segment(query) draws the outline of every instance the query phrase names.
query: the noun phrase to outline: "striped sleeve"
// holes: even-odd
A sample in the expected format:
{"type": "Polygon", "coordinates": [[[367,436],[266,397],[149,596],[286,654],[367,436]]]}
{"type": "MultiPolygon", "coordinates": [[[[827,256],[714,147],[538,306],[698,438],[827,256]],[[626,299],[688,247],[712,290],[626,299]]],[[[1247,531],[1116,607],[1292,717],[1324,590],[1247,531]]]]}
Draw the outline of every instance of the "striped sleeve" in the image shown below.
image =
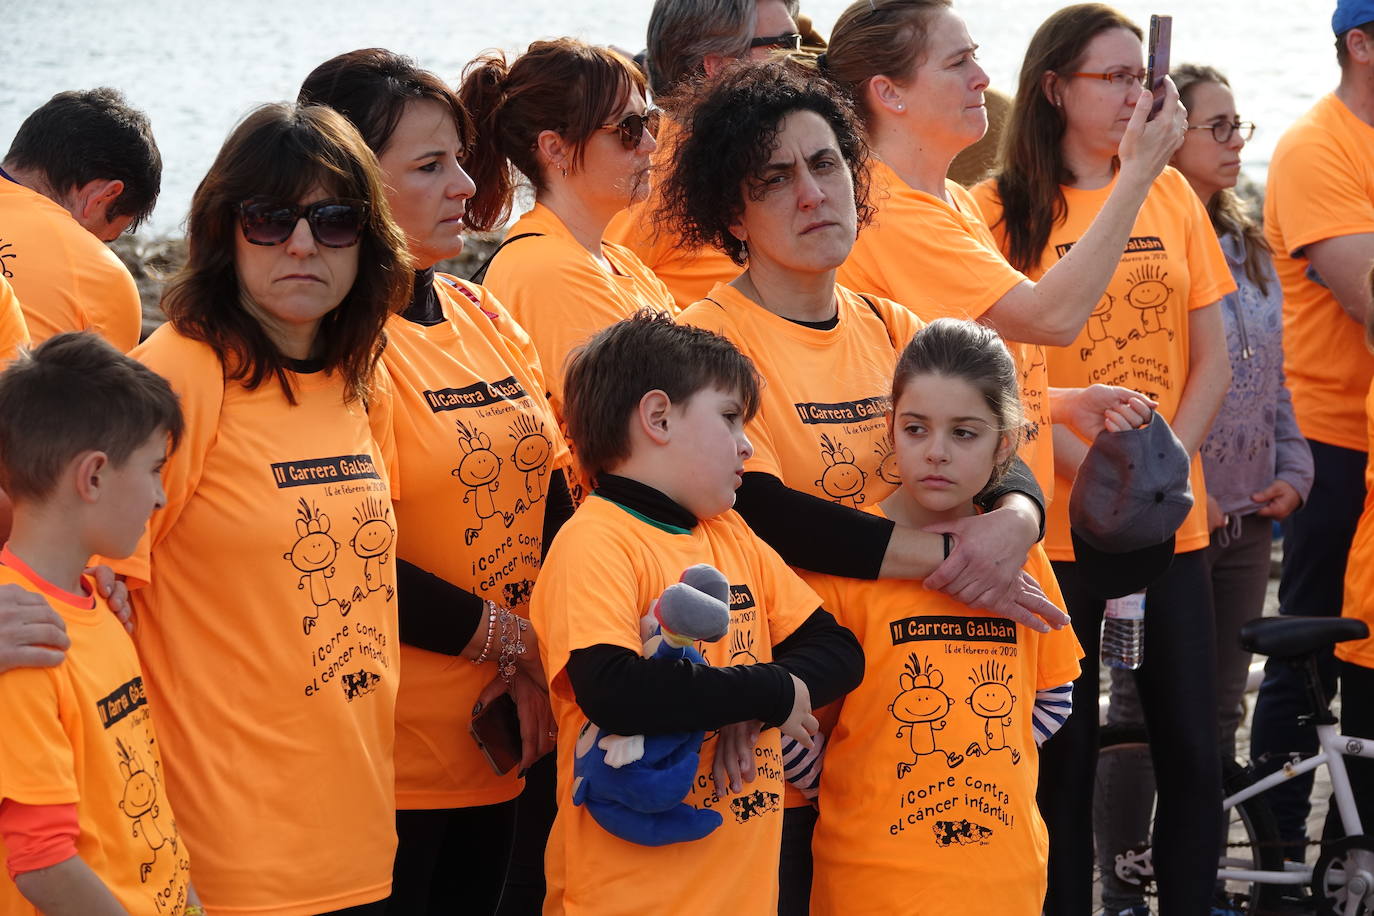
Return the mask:
{"type": "Polygon", "coordinates": [[[1072,711],[1072,682],[1063,685],[1037,691],[1032,714],[1034,737],[1037,747],[1041,746],[1060,729],[1072,711]]]}

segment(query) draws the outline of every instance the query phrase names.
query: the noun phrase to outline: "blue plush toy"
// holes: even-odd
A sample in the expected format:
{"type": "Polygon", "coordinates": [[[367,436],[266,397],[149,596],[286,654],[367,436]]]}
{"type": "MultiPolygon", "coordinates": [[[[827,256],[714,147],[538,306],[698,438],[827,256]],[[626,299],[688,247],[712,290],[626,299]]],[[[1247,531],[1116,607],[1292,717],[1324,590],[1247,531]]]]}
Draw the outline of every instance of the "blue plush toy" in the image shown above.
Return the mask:
{"type": "MultiPolygon", "coordinates": [[[[691,791],[698,767],[704,732],[625,736],[608,734],[589,721],[579,736],[574,767],[573,803],[585,806],[594,820],[612,835],[640,845],[658,846],[701,839],[721,824],[723,818],[717,811],[695,809],[683,801],[691,791]]],[[[729,584],[716,568],[703,564],[691,567],[652,604],[641,625],[645,658],[687,659],[696,664],[707,663],[692,643],[719,641],[729,630],[729,584]]]]}

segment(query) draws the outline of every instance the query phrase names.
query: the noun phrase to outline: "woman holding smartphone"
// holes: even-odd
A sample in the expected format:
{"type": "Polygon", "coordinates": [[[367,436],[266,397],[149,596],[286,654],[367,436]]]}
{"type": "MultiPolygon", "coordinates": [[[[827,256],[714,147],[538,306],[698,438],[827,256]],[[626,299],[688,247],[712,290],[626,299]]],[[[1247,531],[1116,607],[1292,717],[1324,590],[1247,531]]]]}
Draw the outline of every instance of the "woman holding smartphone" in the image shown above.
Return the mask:
{"type": "MultiPolygon", "coordinates": [[[[1198,453],[1231,379],[1219,301],[1236,288],[1202,202],[1182,175],[1168,168],[1152,183],[1106,291],[1072,344],[1048,349],[1049,384],[1074,388],[1095,382],[1127,386],[1151,398],[1194,460],[1191,481],[1195,506],[1176,534],[1173,564],[1146,589],[1144,662],[1135,674],[1159,785],[1154,850],[1161,915],[1207,913],[1212,898],[1220,836],[1220,776],[1215,709],[1215,641],[1211,595],[1203,553],[1207,545],[1206,492],[1198,453]]],[[[1141,29],[1116,10],[1096,3],[1066,7],[1045,20],[1032,39],[1023,64],[1001,173],[974,191],[1010,262],[1033,279],[1044,275],[1085,238],[1088,227],[1126,175],[1118,157],[1122,137],[1139,105],[1147,105],[1141,29]]],[[[1051,834],[1046,913],[1056,916],[1090,912],[1092,891],[1092,795],[1097,737],[1096,715],[1076,715],[1043,749],[1039,800],[1051,834]]],[[[1074,559],[1065,498],[1052,503],[1046,544],[1080,641],[1090,656],[1097,653],[1104,600],[1089,588],[1074,559]]],[[[1067,495],[1089,443],[1066,429],[1055,426],[1056,491],[1067,495]]],[[[1073,686],[1078,710],[1097,710],[1099,673],[1090,666],[1073,686]]]]}

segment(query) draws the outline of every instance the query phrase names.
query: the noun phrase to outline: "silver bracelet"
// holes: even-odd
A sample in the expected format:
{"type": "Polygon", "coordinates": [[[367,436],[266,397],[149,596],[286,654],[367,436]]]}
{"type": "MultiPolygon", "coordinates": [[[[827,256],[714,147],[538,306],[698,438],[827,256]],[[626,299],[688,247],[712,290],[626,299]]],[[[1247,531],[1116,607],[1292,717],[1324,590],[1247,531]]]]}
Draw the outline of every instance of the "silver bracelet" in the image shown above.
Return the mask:
{"type": "Polygon", "coordinates": [[[504,608],[499,608],[498,615],[501,631],[500,639],[501,649],[498,660],[498,671],[508,684],[512,682],[517,672],[517,659],[525,653],[526,647],[523,641],[523,634],[530,626],[529,621],[504,608]]]}
{"type": "Polygon", "coordinates": [[[484,601],[488,614],[488,629],[484,649],[478,657],[472,660],[473,664],[479,665],[485,663],[489,656],[493,645],[498,614],[498,606],[490,599],[484,601]]]}

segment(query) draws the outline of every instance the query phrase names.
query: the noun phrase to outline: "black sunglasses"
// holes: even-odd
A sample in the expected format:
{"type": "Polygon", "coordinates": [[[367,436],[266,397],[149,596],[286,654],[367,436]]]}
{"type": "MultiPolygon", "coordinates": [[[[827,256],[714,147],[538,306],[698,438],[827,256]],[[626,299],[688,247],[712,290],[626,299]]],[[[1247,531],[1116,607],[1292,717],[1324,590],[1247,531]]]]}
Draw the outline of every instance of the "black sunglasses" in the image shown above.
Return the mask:
{"type": "Polygon", "coordinates": [[[773,36],[762,36],[751,39],[749,46],[751,48],[770,47],[795,51],[800,50],[802,36],[798,33],[785,33],[773,36]]]}
{"type": "Polygon", "coordinates": [[[650,109],[644,114],[629,114],[615,124],[604,125],[599,129],[609,131],[614,130],[619,132],[619,138],[623,147],[628,150],[636,149],[639,145],[645,131],[657,135],[662,115],[658,109],[650,109]]]}
{"type": "Polygon", "coordinates": [[[251,245],[274,246],[286,242],[295,230],[299,220],[305,218],[315,241],[320,245],[332,248],[347,248],[359,243],[367,218],[368,206],[365,201],[345,199],[325,199],[303,206],[266,199],[253,199],[239,204],[240,222],[243,236],[251,245]]]}

